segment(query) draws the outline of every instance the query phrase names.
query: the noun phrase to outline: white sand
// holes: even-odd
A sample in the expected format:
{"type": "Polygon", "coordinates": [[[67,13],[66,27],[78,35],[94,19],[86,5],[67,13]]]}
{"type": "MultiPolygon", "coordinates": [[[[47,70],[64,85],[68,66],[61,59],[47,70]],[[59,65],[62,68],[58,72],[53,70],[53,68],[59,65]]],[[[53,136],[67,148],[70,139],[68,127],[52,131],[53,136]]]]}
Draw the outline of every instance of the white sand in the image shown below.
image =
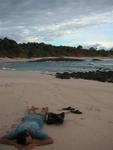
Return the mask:
{"type": "MultiPolygon", "coordinates": [[[[82,115],[72,114],[71,113],[66,115],[65,121],[63,125],[57,126],[54,125],[50,126],[45,125],[44,129],[54,140],[54,144],[35,148],[37,150],[43,150],[41,149],[48,150],[113,150],[113,84],[109,83],[104,83],[95,81],[81,80],[75,79],[65,80],[57,79],[53,76],[30,72],[6,71],[0,71],[0,136],[2,136],[5,132],[11,128],[11,125],[17,123],[20,118],[25,114],[26,107],[33,105],[41,107],[46,106],[50,107],[50,111],[59,112],[58,109],[69,106],[77,107],[77,108],[84,113],[82,115]]],[[[15,148],[11,146],[7,146],[0,144],[0,150],[15,150],[15,148]]]]}

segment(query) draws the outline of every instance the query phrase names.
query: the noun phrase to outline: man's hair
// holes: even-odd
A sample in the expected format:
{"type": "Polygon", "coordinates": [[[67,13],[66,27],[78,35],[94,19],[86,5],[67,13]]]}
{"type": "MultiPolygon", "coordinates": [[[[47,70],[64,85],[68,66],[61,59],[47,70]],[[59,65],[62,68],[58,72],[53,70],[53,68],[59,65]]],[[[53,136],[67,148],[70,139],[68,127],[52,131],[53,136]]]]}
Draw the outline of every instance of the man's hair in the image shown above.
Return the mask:
{"type": "Polygon", "coordinates": [[[27,143],[26,144],[26,139],[30,134],[27,130],[23,130],[25,131],[20,132],[17,137],[17,143],[19,144],[26,145],[27,143]]]}

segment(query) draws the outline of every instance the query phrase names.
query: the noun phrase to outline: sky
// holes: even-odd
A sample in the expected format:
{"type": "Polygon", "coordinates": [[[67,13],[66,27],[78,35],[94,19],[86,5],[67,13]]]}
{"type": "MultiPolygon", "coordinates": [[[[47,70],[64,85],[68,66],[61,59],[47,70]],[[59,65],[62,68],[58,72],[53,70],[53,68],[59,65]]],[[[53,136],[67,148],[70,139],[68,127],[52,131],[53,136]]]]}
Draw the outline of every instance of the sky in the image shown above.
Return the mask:
{"type": "Polygon", "coordinates": [[[43,42],[48,44],[57,45],[75,46],[81,45],[85,47],[90,47],[92,46],[98,48],[103,48],[103,47],[108,49],[113,47],[113,0],[0,0],[0,38],[8,37],[22,43],[25,42],[43,42]]]}

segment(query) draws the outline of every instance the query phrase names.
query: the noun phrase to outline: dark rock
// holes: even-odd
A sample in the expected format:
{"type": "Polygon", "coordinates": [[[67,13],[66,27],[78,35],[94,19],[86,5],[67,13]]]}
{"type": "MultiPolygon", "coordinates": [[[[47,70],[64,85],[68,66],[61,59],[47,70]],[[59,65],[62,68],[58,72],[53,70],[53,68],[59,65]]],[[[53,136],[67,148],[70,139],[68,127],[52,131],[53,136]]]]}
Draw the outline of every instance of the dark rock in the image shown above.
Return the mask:
{"type": "Polygon", "coordinates": [[[93,59],[91,60],[93,61],[103,61],[101,59],[95,58],[93,59]]]}
{"type": "Polygon", "coordinates": [[[56,73],[56,77],[58,78],[65,79],[75,78],[78,79],[78,78],[91,80],[95,80],[103,82],[109,82],[113,83],[113,71],[102,71],[98,70],[96,71],[82,72],[74,72],[70,73],[66,72],[62,73],[56,73]]]}
{"type": "Polygon", "coordinates": [[[28,62],[39,62],[52,61],[85,61],[85,59],[84,59],[80,58],[82,59],[78,58],[79,59],[75,58],[69,58],[63,57],[59,57],[53,58],[55,57],[51,58],[53,57],[49,58],[43,58],[35,60],[31,60],[28,62]]]}
{"type": "Polygon", "coordinates": [[[56,73],[56,77],[58,78],[65,79],[70,79],[71,78],[70,73],[66,72],[62,73],[56,73]]]}

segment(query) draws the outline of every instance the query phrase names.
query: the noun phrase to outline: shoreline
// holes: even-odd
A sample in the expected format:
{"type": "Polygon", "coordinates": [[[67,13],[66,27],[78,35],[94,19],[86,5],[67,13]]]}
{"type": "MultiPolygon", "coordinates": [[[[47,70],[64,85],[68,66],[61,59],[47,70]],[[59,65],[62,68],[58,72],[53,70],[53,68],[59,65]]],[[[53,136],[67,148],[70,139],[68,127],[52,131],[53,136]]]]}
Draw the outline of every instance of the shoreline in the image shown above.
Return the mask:
{"type": "MultiPolygon", "coordinates": [[[[39,70],[41,71],[35,70],[22,70],[24,71],[22,72],[27,71],[28,73],[31,72],[35,72],[41,74],[45,74],[55,76],[56,78],[65,79],[75,78],[77,79],[82,78],[80,79],[94,80],[104,82],[109,82],[113,83],[113,71],[109,69],[104,68],[106,69],[100,67],[99,70],[97,67],[97,70],[91,71],[90,70],[88,71],[57,71],[51,72],[53,71],[43,71],[39,70]]],[[[3,67],[1,66],[8,63],[23,62],[37,62],[54,61],[88,61],[86,60],[91,61],[98,61],[107,60],[111,58],[99,57],[48,57],[44,58],[40,57],[41,58],[29,58],[31,59],[23,58],[18,58],[14,59],[6,58],[0,58],[0,61],[1,67],[0,71],[23,71],[21,70],[19,70],[8,68],[4,66],[3,67]]]]}
{"type": "Polygon", "coordinates": [[[65,60],[70,61],[72,60],[73,62],[74,60],[76,61],[91,60],[95,60],[93,61],[98,60],[108,60],[106,59],[111,60],[113,59],[112,57],[46,57],[32,58],[9,58],[5,57],[7,58],[0,58],[0,63],[6,63],[10,62],[8,63],[13,62],[11,63],[16,62],[21,62],[32,61],[30,62],[35,61],[50,61],[48,60],[53,61],[51,60],[55,61],[53,60],[60,61],[62,60],[67,61],[65,60]]]}

